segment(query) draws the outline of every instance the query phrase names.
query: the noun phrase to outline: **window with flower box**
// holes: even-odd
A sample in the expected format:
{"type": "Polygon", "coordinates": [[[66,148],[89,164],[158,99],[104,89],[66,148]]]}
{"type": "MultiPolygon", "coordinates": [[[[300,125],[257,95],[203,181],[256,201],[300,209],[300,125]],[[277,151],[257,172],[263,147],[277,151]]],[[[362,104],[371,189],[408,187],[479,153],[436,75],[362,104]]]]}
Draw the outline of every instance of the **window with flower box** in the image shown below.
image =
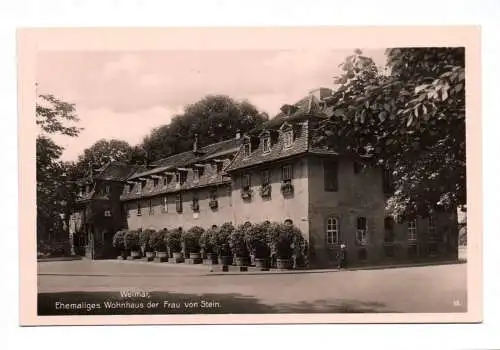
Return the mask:
{"type": "Polygon", "coordinates": [[[195,212],[199,212],[200,208],[199,207],[199,200],[198,195],[197,193],[193,193],[192,202],[191,206],[194,213],[195,212]]]}
{"type": "Polygon", "coordinates": [[[242,175],[241,194],[242,198],[247,200],[251,198],[251,175],[248,173],[246,173],[242,175]]]}
{"type": "Polygon", "coordinates": [[[217,209],[218,207],[218,203],[217,188],[212,188],[210,191],[210,196],[209,207],[213,210],[217,209]]]}

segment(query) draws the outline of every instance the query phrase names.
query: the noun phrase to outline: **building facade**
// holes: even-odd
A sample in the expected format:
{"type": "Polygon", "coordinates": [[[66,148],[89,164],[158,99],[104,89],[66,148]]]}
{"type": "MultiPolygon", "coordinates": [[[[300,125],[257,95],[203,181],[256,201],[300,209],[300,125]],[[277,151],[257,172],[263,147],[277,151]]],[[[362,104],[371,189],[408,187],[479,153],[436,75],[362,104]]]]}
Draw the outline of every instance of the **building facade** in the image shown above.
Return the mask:
{"type": "Polygon", "coordinates": [[[331,93],[328,89],[319,89],[295,104],[283,106],[282,113],[246,135],[237,135],[232,139],[199,148],[195,139],[192,150],[171,156],[144,167],[133,169],[116,163],[107,167],[122,169],[111,176],[105,176],[107,168],[82,182],[82,188],[91,188],[80,200],[80,208],[72,215],[73,232],[85,231],[87,253],[94,257],[105,257],[114,232],[122,228],[137,229],[189,228],[196,225],[206,228],[228,222],[238,225],[247,222],[278,221],[292,221],[303,233],[308,244],[308,255],[312,266],[328,266],[334,264],[340,243],[346,245],[347,264],[388,264],[398,261],[421,259],[454,259],[458,257],[456,211],[435,213],[427,218],[418,218],[405,222],[394,221],[384,210],[389,196],[387,182],[383,169],[367,165],[360,156],[356,158],[338,153],[334,150],[316,146],[311,132],[325,117],[324,99],[331,93]],[[95,220],[87,219],[90,213],[95,220]]]}

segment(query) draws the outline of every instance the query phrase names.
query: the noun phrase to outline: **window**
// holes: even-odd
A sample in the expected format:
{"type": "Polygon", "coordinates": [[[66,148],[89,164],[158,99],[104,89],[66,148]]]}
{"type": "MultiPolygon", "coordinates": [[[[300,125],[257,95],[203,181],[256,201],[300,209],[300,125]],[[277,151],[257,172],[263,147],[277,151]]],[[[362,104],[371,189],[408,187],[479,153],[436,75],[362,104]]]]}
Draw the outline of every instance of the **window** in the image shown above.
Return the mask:
{"type": "Polygon", "coordinates": [[[332,246],[337,245],[339,242],[339,231],[338,220],[335,218],[331,217],[327,219],[326,230],[326,239],[327,245],[332,246]]]}
{"type": "Polygon", "coordinates": [[[220,173],[222,171],[223,167],[223,162],[217,162],[216,165],[216,169],[217,173],[220,173]]]}
{"type": "Polygon", "coordinates": [[[416,241],[417,239],[417,226],[416,219],[415,219],[408,221],[408,241],[416,241]]]}
{"type": "Polygon", "coordinates": [[[284,222],[285,225],[289,226],[293,226],[293,221],[290,219],[286,219],[284,222]]]}
{"type": "Polygon", "coordinates": [[[151,199],[148,201],[149,211],[149,215],[154,215],[154,208],[152,204],[152,200],[151,199]]]}
{"type": "Polygon", "coordinates": [[[266,185],[270,184],[270,177],[269,170],[263,170],[261,174],[261,181],[262,185],[266,185]]]}
{"type": "Polygon", "coordinates": [[[130,216],[130,212],[128,204],[125,204],[124,207],[125,214],[128,219],[130,216]]]}
{"type": "Polygon", "coordinates": [[[293,177],[292,168],[292,166],[290,165],[284,165],[282,168],[282,180],[286,182],[287,181],[291,181],[293,177]]]}
{"type": "Polygon", "coordinates": [[[251,144],[249,142],[244,144],[244,157],[249,157],[251,153],[251,144]]]}
{"type": "Polygon", "coordinates": [[[435,223],[435,218],[433,214],[431,214],[428,219],[428,225],[429,241],[433,241],[433,242],[437,240],[436,228],[435,223]]]}
{"type": "Polygon", "coordinates": [[[193,169],[193,180],[194,182],[198,182],[199,180],[200,174],[200,170],[198,168],[194,168],[196,169],[193,169]]]}
{"type": "Polygon", "coordinates": [[[153,186],[156,188],[157,187],[159,183],[159,179],[158,178],[154,178],[153,181],[153,186]]]}
{"type": "Polygon", "coordinates": [[[384,227],[385,231],[384,240],[386,242],[393,242],[394,240],[394,219],[391,217],[386,217],[384,220],[384,227]]]}
{"type": "Polygon", "coordinates": [[[250,188],[251,184],[251,178],[250,174],[243,174],[242,179],[242,187],[244,190],[248,190],[250,188]]]}
{"type": "Polygon", "coordinates": [[[163,213],[167,213],[168,211],[168,198],[169,197],[165,196],[163,198],[163,203],[162,210],[163,208],[163,213]]]}
{"type": "Polygon", "coordinates": [[[110,209],[105,209],[104,212],[104,216],[106,217],[110,217],[112,216],[111,211],[110,209]]]}
{"type": "Polygon", "coordinates": [[[168,184],[168,177],[166,176],[164,177],[163,178],[163,186],[167,186],[168,184]]]}
{"type": "Polygon", "coordinates": [[[368,238],[368,234],[367,221],[366,217],[359,217],[357,218],[357,222],[356,239],[357,243],[363,245],[367,243],[368,238]]]}
{"type": "Polygon", "coordinates": [[[137,183],[137,194],[141,193],[142,191],[142,183],[141,181],[137,183]]]}
{"type": "Polygon", "coordinates": [[[178,170],[175,174],[175,180],[176,184],[180,184],[181,182],[181,174],[178,170]]]}
{"type": "Polygon", "coordinates": [[[291,146],[293,142],[293,131],[291,130],[287,130],[289,131],[285,131],[283,135],[284,143],[284,147],[287,148],[291,147],[291,146]]]}
{"type": "Polygon", "coordinates": [[[335,159],[331,159],[323,161],[324,179],[324,190],[327,191],[334,192],[338,191],[338,161],[335,159]]]}
{"type": "Polygon", "coordinates": [[[178,213],[182,213],[183,212],[182,195],[181,193],[178,193],[176,197],[176,210],[178,213]]]}
{"type": "Polygon", "coordinates": [[[270,137],[265,137],[262,139],[263,145],[263,153],[269,153],[271,150],[271,146],[270,137]]]}
{"type": "Polygon", "coordinates": [[[141,204],[139,200],[137,203],[137,216],[141,216],[142,215],[141,208],[141,204]]]}
{"type": "Polygon", "coordinates": [[[193,212],[199,212],[199,199],[197,194],[195,193],[193,193],[192,202],[192,208],[193,212]]]}
{"type": "Polygon", "coordinates": [[[111,185],[107,184],[105,186],[105,194],[109,194],[110,192],[110,186],[111,185]]]}

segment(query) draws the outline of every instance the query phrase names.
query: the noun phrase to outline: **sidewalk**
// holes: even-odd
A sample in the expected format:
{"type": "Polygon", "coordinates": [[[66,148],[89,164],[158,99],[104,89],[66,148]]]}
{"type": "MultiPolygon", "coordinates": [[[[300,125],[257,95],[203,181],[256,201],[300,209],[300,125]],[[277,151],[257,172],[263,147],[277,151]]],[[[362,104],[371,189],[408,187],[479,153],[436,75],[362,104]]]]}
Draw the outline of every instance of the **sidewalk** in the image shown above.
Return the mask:
{"type": "Polygon", "coordinates": [[[239,266],[228,266],[229,271],[225,272],[222,271],[222,265],[217,264],[213,265],[177,263],[160,262],[154,261],[150,262],[143,260],[105,260],[121,264],[156,266],[167,268],[181,268],[197,270],[201,272],[204,270],[206,275],[211,275],[215,276],[222,275],[259,275],[282,274],[294,274],[321,273],[342,272],[364,270],[377,270],[403,268],[416,267],[435,266],[466,263],[467,262],[462,260],[440,261],[431,261],[411,263],[406,263],[386,265],[368,266],[355,266],[341,269],[335,268],[311,269],[283,270],[275,269],[271,269],[267,271],[261,271],[260,268],[252,267],[248,267],[248,271],[240,271],[239,266]]]}

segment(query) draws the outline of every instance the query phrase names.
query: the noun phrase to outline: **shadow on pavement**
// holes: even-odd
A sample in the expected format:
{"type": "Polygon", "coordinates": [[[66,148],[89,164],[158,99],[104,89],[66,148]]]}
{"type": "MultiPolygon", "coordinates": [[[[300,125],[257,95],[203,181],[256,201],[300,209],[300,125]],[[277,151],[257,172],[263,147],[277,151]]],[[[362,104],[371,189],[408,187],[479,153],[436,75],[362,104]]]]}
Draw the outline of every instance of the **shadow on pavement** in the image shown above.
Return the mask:
{"type": "Polygon", "coordinates": [[[151,292],[149,298],[137,297],[127,298],[121,297],[119,292],[61,292],[59,293],[39,293],[38,298],[38,315],[43,316],[66,315],[121,315],[144,314],[224,314],[231,313],[238,314],[313,313],[365,313],[394,312],[385,308],[385,304],[374,302],[362,302],[354,300],[318,300],[309,302],[289,303],[270,305],[262,303],[256,298],[233,293],[223,294],[183,294],[164,292],[151,292]]]}

